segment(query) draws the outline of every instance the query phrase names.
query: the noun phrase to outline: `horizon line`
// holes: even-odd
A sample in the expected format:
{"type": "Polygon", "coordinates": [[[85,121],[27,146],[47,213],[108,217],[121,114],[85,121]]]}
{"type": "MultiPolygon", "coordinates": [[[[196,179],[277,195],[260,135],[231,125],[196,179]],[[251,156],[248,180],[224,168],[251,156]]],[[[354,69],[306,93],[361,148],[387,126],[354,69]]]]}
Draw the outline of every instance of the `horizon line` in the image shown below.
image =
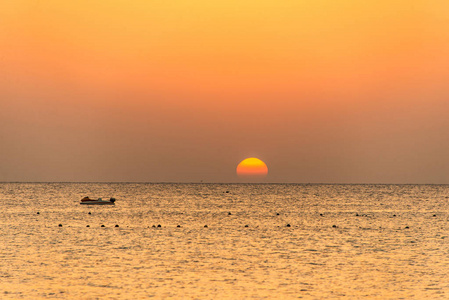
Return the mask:
{"type": "Polygon", "coordinates": [[[11,183],[62,183],[99,184],[161,184],[285,184],[308,185],[449,185],[449,183],[369,183],[365,182],[361,183],[345,183],[337,182],[333,183],[319,182],[214,182],[182,181],[177,182],[175,181],[0,181],[0,184],[11,183]]]}

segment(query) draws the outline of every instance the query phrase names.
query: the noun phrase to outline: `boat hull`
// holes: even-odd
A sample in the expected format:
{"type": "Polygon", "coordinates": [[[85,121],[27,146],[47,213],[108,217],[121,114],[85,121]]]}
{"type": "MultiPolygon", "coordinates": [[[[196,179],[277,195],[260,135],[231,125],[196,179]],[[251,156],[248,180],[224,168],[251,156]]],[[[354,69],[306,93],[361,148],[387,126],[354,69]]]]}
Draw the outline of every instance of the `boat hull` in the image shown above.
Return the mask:
{"type": "Polygon", "coordinates": [[[85,201],[87,202],[82,202],[79,204],[84,205],[115,205],[115,203],[114,202],[106,201],[85,201]]]}

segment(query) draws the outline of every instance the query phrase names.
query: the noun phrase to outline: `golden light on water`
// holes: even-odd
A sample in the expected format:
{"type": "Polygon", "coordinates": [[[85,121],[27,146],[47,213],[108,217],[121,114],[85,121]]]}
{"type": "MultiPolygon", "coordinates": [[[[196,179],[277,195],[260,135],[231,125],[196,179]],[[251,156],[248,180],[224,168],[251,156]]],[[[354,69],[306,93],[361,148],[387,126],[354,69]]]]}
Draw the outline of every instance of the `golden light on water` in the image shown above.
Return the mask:
{"type": "Polygon", "coordinates": [[[251,157],[253,158],[249,158],[245,159],[239,163],[236,169],[236,172],[239,177],[248,178],[262,178],[267,176],[268,172],[268,168],[266,164],[261,160],[257,158],[251,157]]]}

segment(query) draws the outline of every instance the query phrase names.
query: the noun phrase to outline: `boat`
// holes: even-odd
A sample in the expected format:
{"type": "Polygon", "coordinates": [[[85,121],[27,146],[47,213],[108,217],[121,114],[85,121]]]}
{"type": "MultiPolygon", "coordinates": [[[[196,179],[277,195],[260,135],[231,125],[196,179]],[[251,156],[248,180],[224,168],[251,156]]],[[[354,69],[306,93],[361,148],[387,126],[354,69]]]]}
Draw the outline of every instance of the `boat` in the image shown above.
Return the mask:
{"type": "Polygon", "coordinates": [[[108,200],[103,200],[102,198],[94,199],[90,199],[89,197],[85,197],[81,200],[80,204],[83,205],[115,205],[116,198],[111,198],[108,200]]]}

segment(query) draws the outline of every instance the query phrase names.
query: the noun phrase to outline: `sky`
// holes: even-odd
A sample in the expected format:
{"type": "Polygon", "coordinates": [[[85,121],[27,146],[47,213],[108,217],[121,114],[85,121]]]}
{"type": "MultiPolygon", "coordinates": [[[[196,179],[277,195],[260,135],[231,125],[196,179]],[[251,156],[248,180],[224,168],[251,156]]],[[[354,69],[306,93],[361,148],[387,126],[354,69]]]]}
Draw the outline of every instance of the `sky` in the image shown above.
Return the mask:
{"type": "Polygon", "coordinates": [[[239,162],[248,157],[257,157],[267,164],[269,171],[263,182],[296,183],[422,183],[449,184],[449,2],[445,0],[312,0],[225,0],[206,1],[202,0],[83,0],[71,1],[49,0],[0,0],[0,181],[241,182],[235,171],[239,162]]]}

